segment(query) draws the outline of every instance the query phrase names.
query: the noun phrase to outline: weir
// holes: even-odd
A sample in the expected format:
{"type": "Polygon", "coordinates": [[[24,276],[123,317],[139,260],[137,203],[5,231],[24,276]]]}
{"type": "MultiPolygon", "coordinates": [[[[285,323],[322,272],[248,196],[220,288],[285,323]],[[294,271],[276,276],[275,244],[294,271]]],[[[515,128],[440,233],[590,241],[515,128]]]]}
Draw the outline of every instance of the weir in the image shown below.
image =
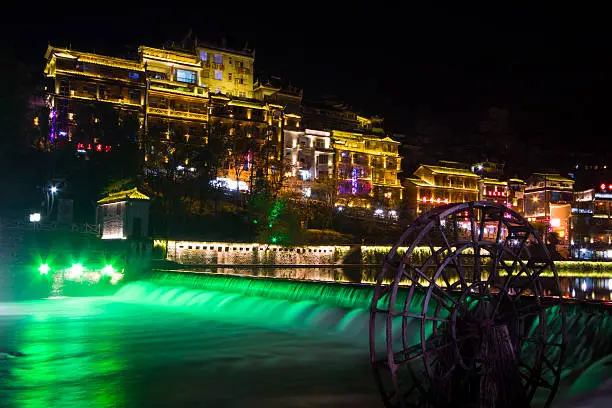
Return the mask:
{"type": "MultiPolygon", "coordinates": [[[[307,328],[321,332],[328,332],[367,336],[367,326],[374,287],[370,285],[300,281],[195,273],[154,272],[146,280],[128,283],[114,296],[117,300],[178,307],[199,312],[207,316],[266,325],[282,326],[292,328],[307,328]]],[[[567,344],[562,380],[574,381],[582,371],[606,355],[612,353],[612,308],[601,302],[582,302],[567,300],[564,304],[566,318],[567,344]]],[[[558,308],[548,308],[545,316],[552,327],[561,324],[561,316],[558,308]]],[[[421,309],[423,296],[414,296],[411,310],[416,313],[421,309]]],[[[396,301],[399,305],[404,302],[408,288],[404,288],[396,301]]],[[[417,321],[410,323],[414,332],[418,334],[417,321]]],[[[533,330],[537,329],[537,322],[532,322],[533,330]]]]}

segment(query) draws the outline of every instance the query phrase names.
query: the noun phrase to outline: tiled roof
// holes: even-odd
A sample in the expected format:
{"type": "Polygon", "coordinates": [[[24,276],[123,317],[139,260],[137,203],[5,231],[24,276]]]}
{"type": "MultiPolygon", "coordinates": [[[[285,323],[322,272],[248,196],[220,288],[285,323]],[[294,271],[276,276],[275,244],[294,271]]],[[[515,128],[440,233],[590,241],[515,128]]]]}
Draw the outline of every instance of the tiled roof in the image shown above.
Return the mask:
{"type": "Polygon", "coordinates": [[[462,176],[477,178],[479,178],[479,176],[467,170],[439,166],[427,165],[421,165],[421,167],[426,168],[437,174],[442,174],[462,176]]]}
{"type": "Polygon", "coordinates": [[[571,178],[564,177],[559,174],[536,173],[535,174],[534,172],[532,176],[533,176],[544,178],[548,181],[552,181],[565,182],[574,183],[574,180],[570,179],[571,178]]]}
{"type": "Polygon", "coordinates": [[[116,193],[112,193],[97,202],[99,204],[104,204],[116,202],[125,201],[129,199],[147,200],[151,199],[149,197],[143,194],[136,189],[138,188],[133,188],[133,189],[121,191],[116,193]]]}
{"type": "Polygon", "coordinates": [[[487,178],[486,178],[482,181],[486,184],[502,185],[506,186],[508,184],[506,181],[502,181],[497,179],[487,178]]]}
{"type": "Polygon", "coordinates": [[[435,187],[434,185],[430,184],[423,180],[415,178],[406,178],[405,181],[411,182],[417,186],[424,187],[435,187]]]}

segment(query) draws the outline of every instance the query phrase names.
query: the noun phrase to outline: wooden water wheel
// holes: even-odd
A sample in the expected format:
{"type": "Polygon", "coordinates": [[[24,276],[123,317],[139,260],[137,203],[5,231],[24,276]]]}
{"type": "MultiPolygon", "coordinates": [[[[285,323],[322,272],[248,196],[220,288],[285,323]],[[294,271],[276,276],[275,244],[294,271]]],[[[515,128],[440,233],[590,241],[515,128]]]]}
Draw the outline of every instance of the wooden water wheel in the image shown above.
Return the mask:
{"type": "Polygon", "coordinates": [[[487,202],[470,202],[440,206],[418,217],[388,254],[378,278],[371,309],[370,330],[371,361],[386,407],[464,406],[485,407],[511,407],[550,406],[559,384],[565,343],[565,320],[557,272],[549,252],[539,235],[525,219],[505,206],[487,202]]]}

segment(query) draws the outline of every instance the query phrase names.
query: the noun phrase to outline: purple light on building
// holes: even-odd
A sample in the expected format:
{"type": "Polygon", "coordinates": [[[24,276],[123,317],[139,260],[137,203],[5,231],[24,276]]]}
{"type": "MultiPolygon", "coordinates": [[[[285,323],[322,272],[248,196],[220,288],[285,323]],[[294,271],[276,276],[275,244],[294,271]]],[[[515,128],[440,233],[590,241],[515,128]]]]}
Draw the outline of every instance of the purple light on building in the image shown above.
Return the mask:
{"type": "Polygon", "coordinates": [[[56,108],[53,108],[50,113],[51,124],[49,138],[52,143],[55,139],[55,126],[57,115],[57,113],[56,108]]]}
{"type": "Polygon", "coordinates": [[[353,168],[351,173],[352,177],[352,187],[351,191],[353,195],[356,195],[358,192],[358,176],[359,172],[357,168],[353,168]]]}

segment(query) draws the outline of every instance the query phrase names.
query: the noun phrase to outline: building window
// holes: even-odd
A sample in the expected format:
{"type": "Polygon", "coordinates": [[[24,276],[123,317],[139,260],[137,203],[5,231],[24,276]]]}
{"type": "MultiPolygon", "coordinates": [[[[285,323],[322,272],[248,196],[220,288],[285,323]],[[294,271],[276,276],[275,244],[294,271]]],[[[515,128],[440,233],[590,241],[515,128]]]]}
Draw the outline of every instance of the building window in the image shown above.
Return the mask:
{"type": "Polygon", "coordinates": [[[228,73],[228,80],[231,81],[232,79],[232,73],[228,73]]]}
{"type": "Polygon", "coordinates": [[[197,82],[197,75],[195,71],[191,71],[179,69],[176,69],[176,81],[178,82],[182,82],[194,84],[197,82]]]}
{"type": "Polygon", "coordinates": [[[201,61],[207,61],[207,52],[205,51],[200,51],[200,57],[201,61]]]}
{"type": "Polygon", "coordinates": [[[167,78],[167,74],[163,72],[149,71],[148,70],[148,75],[150,78],[166,80],[167,78]]]}
{"type": "Polygon", "coordinates": [[[131,79],[138,80],[139,78],[139,73],[135,72],[129,72],[128,74],[128,78],[131,79]]]}
{"type": "Polygon", "coordinates": [[[214,54],[214,63],[219,64],[223,64],[223,55],[219,54],[214,54]]]}
{"type": "Polygon", "coordinates": [[[128,92],[128,96],[131,101],[135,101],[139,103],[141,98],[141,95],[139,90],[129,90],[128,92]]]}
{"type": "Polygon", "coordinates": [[[243,68],[244,66],[243,62],[241,61],[239,61],[238,64],[239,68],[243,68]]]}
{"type": "Polygon", "coordinates": [[[220,70],[215,70],[214,73],[214,78],[217,80],[222,80],[223,78],[223,72],[220,70]]]}
{"type": "Polygon", "coordinates": [[[232,58],[230,57],[228,57],[228,64],[230,64],[231,66],[232,62],[232,58]]]}
{"type": "Polygon", "coordinates": [[[219,94],[221,91],[222,90],[218,87],[216,88],[215,89],[215,94],[219,94]]]}
{"type": "Polygon", "coordinates": [[[239,92],[239,97],[244,98],[246,97],[246,93],[244,92],[239,92]]]}
{"type": "Polygon", "coordinates": [[[239,82],[241,85],[244,84],[244,80],[245,79],[241,78],[240,77],[239,82]]]}

